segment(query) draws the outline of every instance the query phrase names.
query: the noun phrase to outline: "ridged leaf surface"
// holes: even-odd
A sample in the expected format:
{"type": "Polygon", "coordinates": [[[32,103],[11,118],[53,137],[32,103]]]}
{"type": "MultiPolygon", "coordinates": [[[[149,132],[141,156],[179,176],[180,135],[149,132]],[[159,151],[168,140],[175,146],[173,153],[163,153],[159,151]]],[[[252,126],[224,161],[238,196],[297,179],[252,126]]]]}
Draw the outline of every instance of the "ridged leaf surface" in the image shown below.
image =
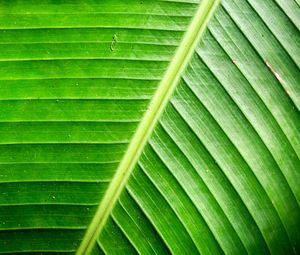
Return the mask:
{"type": "Polygon", "coordinates": [[[0,0],[0,253],[7,254],[138,254],[279,254],[300,254],[300,248],[300,59],[300,6],[296,0],[223,0],[221,4],[213,0],[172,0],[49,1],[0,0]]]}

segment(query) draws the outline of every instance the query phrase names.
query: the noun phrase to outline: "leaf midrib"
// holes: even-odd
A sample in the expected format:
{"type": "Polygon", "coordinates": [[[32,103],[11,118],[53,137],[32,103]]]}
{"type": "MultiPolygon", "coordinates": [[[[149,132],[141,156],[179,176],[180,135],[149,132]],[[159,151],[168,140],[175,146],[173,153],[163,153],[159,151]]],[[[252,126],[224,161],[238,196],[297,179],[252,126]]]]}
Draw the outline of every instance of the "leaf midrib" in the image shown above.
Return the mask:
{"type": "Polygon", "coordinates": [[[151,101],[147,110],[134,135],[122,160],[119,165],[113,178],[101,202],[76,254],[78,255],[89,254],[95,243],[98,236],[101,232],[114,206],[129,178],[141,154],[148,139],[152,133],[160,116],[169,100],[180,78],[181,74],[184,70],[196,46],[207,26],[209,20],[220,2],[220,0],[203,0],[199,6],[174,56],[151,101]]]}

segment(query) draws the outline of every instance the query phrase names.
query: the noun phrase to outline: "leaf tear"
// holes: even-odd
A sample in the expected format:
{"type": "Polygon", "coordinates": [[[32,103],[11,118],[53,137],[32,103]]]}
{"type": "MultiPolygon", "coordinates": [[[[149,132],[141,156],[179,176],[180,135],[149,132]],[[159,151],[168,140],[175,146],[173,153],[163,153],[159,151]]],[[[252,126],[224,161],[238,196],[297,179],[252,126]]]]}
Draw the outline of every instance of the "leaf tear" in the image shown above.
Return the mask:
{"type": "Polygon", "coordinates": [[[117,36],[115,33],[112,38],[112,41],[110,47],[111,51],[114,51],[117,43],[117,36]]]}
{"type": "Polygon", "coordinates": [[[279,73],[275,71],[275,70],[267,60],[265,60],[265,63],[275,77],[279,82],[283,82],[283,80],[279,74],[279,73]]]}

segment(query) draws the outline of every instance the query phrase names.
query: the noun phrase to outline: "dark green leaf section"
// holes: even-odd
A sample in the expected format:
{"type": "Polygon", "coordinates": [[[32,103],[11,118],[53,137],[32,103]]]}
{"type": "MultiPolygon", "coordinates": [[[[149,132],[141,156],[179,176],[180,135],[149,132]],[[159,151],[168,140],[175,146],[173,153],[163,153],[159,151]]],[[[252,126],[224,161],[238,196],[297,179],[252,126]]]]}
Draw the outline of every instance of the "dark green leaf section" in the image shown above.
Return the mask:
{"type": "Polygon", "coordinates": [[[41,254],[42,251],[44,255],[49,253],[55,254],[67,254],[69,253],[74,254],[74,247],[78,246],[81,240],[82,230],[78,230],[70,229],[62,231],[61,229],[53,229],[50,231],[47,229],[21,229],[19,230],[1,231],[0,236],[1,254],[17,254],[21,252],[27,254],[41,254]],[[31,252],[33,251],[40,251],[38,252],[31,252]],[[49,240],[53,240],[50,243],[49,240]]]}
{"type": "MultiPolygon", "coordinates": [[[[148,106],[149,101],[156,89],[198,5],[192,2],[142,1],[123,1],[119,0],[105,1],[84,0],[68,1],[10,1],[2,0],[0,6],[0,253],[13,254],[19,253],[30,254],[74,254],[117,167],[137,126],[148,106]]],[[[113,219],[109,226],[122,241],[117,244],[124,248],[127,244],[127,237],[117,228],[122,222],[113,219]]],[[[162,240],[153,234],[151,239],[163,246],[162,240]]],[[[144,228],[153,230],[152,224],[148,223],[144,228]]],[[[168,250],[159,247],[158,252],[168,250]]],[[[134,250],[133,245],[128,251],[134,250]]]]}
{"type": "MultiPolygon", "coordinates": [[[[36,228],[41,229],[53,228],[58,229],[63,229],[71,225],[70,229],[84,229],[86,224],[90,221],[93,214],[95,210],[95,207],[91,207],[74,205],[60,205],[58,200],[57,202],[58,204],[45,205],[21,205],[19,204],[15,206],[1,206],[1,228],[9,230],[22,228],[23,229],[34,229],[33,226],[38,225],[36,228]],[[32,218],[32,211],[34,211],[36,215],[32,218]]],[[[56,193],[52,197],[53,200],[56,201],[56,193]]]]}
{"type": "Polygon", "coordinates": [[[116,205],[112,218],[108,222],[102,234],[103,238],[96,246],[98,250],[106,251],[106,249],[114,254],[119,254],[128,249],[130,253],[151,254],[169,254],[170,252],[151,224],[147,219],[143,212],[128,192],[124,192],[121,196],[119,201],[116,205]],[[112,238],[116,244],[112,246],[112,238]],[[128,233],[124,232],[126,230],[130,231],[128,233]],[[128,247],[128,241],[130,244],[128,247]]]}
{"type": "Polygon", "coordinates": [[[2,144],[8,144],[25,143],[29,144],[46,142],[53,143],[81,143],[86,144],[105,143],[109,144],[116,143],[116,137],[118,137],[117,143],[128,143],[129,141],[128,136],[132,135],[136,127],[136,122],[123,122],[120,126],[120,122],[100,122],[84,121],[86,122],[64,121],[56,122],[52,121],[48,122],[44,121],[35,122],[31,121],[29,122],[10,122],[2,123],[0,127],[0,139],[2,144]],[[54,138],[58,132],[61,135],[54,138]],[[36,134],[40,134],[37,137],[36,134]]]}
{"type": "Polygon", "coordinates": [[[295,16],[299,9],[292,1],[267,1],[225,0],[210,24],[209,29],[198,47],[170,102],[167,106],[132,175],[109,220],[117,224],[113,227],[108,224],[99,238],[98,250],[107,254],[117,254],[113,242],[120,239],[123,248],[127,242],[128,254],[263,254],[300,254],[300,192],[299,188],[300,172],[300,157],[299,70],[299,19],[295,16]],[[145,225],[153,227],[145,232],[160,237],[163,243],[147,238],[146,244],[141,230],[145,225]],[[124,222],[124,210],[131,218],[124,222]]]}

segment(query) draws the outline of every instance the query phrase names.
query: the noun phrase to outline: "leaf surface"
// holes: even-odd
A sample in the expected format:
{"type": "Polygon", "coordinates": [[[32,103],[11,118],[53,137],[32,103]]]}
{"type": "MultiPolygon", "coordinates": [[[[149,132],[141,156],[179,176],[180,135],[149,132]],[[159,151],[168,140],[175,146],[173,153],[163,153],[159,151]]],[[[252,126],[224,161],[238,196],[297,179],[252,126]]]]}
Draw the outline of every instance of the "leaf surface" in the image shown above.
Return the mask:
{"type": "Polygon", "coordinates": [[[4,1],[0,2],[0,222],[0,253],[11,254],[204,254],[300,254],[300,136],[299,5],[296,1],[266,0],[224,0],[212,18],[219,1],[208,0],[196,1],[94,1],[90,0],[80,1],[4,1]]]}

